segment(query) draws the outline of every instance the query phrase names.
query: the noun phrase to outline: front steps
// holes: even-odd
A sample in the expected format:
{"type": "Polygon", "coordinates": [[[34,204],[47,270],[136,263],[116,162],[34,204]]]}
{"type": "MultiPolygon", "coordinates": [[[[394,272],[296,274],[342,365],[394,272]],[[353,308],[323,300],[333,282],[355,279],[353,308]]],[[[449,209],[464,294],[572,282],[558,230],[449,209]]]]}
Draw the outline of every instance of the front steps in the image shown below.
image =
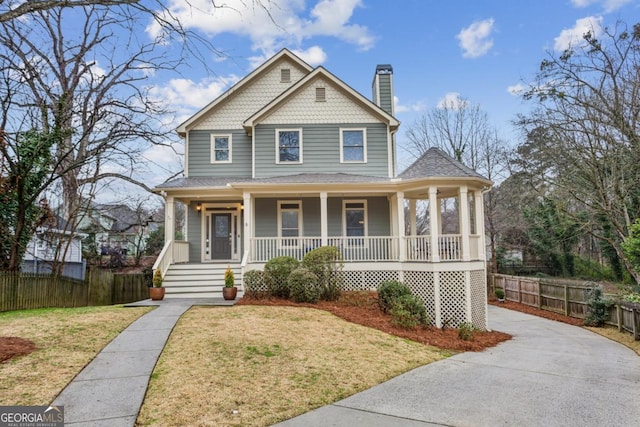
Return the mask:
{"type": "Polygon", "coordinates": [[[164,277],[163,285],[166,289],[165,294],[165,299],[184,298],[217,298],[222,299],[222,289],[224,286],[224,273],[228,266],[230,266],[235,275],[235,284],[238,288],[238,294],[236,299],[241,298],[243,293],[241,275],[241,268],[239,263],[216,263],[194,264],[184,263],[186,264],[172,264],[164,277]]]}

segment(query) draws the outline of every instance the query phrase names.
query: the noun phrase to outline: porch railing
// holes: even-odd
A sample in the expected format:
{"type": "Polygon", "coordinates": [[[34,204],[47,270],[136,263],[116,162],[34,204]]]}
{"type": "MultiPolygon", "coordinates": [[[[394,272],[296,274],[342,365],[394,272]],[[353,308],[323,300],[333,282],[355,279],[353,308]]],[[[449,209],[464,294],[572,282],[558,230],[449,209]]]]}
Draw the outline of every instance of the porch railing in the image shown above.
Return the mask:
{"type": "Polygon", "coordinates": [[[159,269],[164,277],[171,264],[176,263],[183,263],[189,261],[189,255],[188,253],[189,245],[187,241],[175,241],[171,240],[166,242],[162,250],[158,256],[152,268],[155,273],[155,269],[159,269]]]}
{"type": "MultiPolygon", "coordinates": [[[[404,244],[406,261],[432,261],[431,236],[426,235],[418,236],[404,236],[400,238],[393,236],[329,237],[326,244],[339,247],[345,262],[356,261],[372,262],[381,261],[400,261],[400,244],[404,244]]],[[[252,262],[266,262],[272,258],[279,256],[291,256],[297,259],[301,260],[307,252],[321,246],[322,239],[318,237],[282,238],[270,237],[251,238],[251,250],[249,258],[252,262]]],[[[440,261],[462,261],[462,235],[441,235],[438,240],[440,261]]],[[[469,240],[470,250],[470,259],[475,260],[479,259],[479,245],[481,240],[478,236],[472,235],[469,240]]]]}

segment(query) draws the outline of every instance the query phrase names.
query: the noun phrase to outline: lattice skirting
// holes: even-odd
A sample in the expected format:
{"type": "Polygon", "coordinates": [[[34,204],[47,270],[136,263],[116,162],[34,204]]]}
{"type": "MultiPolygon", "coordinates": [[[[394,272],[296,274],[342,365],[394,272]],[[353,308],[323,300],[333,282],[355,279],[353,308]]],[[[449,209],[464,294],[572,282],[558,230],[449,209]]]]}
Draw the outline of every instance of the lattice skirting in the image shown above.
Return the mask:
{"type": "MultiPolygon", "coordinates": [[[[445,326],[456,327],[465,322],[470,323],[482,330],[487,330],[486,272],[482,269],[470,271],[446,271],[442,272],[424,271],[366,270],[361,271],[343,270],[342,290],[346,291],[375,290],[382,281],[391,280],[399,280],[406,284],[412,291],[416,295],[424,301],[427,312],[432,325],[439,327],[445,326]]],[[[261,288],[256,290],[267,290],[263,283],[261,288]]]]}

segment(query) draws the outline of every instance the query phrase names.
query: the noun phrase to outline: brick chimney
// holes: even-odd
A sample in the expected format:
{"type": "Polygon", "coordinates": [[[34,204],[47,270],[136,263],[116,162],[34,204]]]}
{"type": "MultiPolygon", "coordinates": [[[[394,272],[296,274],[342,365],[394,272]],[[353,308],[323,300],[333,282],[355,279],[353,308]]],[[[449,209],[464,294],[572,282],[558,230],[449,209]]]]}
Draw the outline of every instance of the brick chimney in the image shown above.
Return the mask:
{"type": "Polygon", "coordinates": [[[393,67],[389,64],[381,64],[377,66],[372,86],[373,96],[373,102],[391,115],[394,115],[394,105],[393,82],[393,67]]]}

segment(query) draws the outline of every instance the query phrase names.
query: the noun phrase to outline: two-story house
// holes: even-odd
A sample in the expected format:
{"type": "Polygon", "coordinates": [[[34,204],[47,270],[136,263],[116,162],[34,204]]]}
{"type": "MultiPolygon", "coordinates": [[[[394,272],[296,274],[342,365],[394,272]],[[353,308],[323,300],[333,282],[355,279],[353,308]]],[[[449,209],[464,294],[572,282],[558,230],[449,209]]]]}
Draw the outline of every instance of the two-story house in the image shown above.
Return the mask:
{"type": "Polygon", "coordinates": [[[390,65],[378,65],[373,78],[373,101],[366,98],[323,67],[312,68],[286,48],[260,66],[176,129],[185,142],[185,176],[159,185],[156,190],[166,198],[165,247],[155,266],[164,273],[168,297],[219,296],[223,270],[231,264],[240,280],[242,271],[261,268],[274,256],[289,255],[300,259],[312,248],[331,244],[343,251],[346,290],[374,289],[383,280],[402,280],[424,300],[434,325],[455,324],[465,321],[486,329],[485,257],[483,231],[483,192],[490,188],[491,182],[434,147],[399,175],[396,170],[397,159],[395,137],[400,125],[393,112],[393,71],[390,65]],[[443,200],[455,198],[458,234],[443,234],[443,200]],[[174,241],[175,202],[187,205],[185,241],[174,241]],[[425,215],[418,206],[429,206],[427,234],[417,232],[418,211],[425,215]]]}

